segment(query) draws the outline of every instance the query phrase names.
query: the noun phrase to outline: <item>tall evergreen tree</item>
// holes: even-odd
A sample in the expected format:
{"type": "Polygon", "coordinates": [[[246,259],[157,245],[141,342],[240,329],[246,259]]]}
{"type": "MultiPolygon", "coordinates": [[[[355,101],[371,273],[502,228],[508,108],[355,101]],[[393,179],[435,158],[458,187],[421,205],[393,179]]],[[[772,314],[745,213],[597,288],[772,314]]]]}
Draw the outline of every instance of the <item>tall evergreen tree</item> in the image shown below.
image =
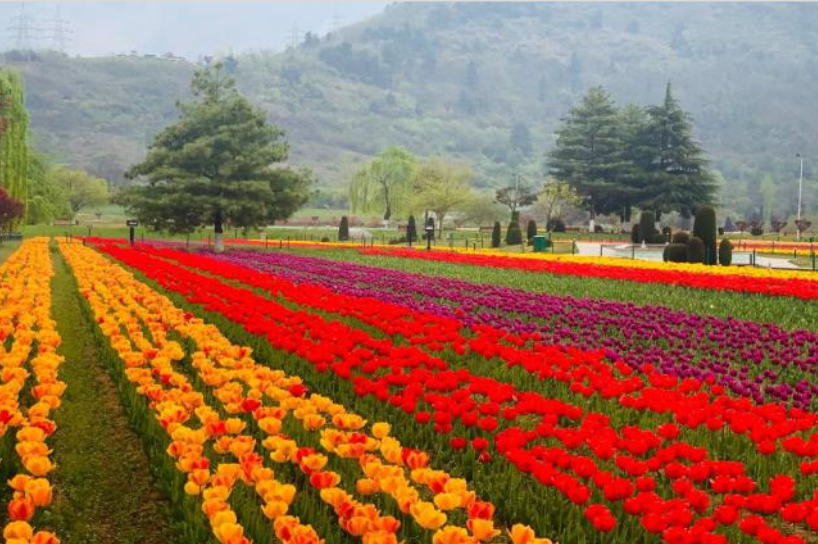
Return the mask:
{"type": "Polygon", "coordinates": [[[127,174],[130,178],[145,177],[147,184],[132,187],[120,194],[120,201],[145,224],[153,228],[185,233],[206,225],[213,225],[217,250],[223,249],[223,226],[248,227],[269,223],[287,217],[302,205],[309,196],[308,188],[313,179],[308,173],[273,166],[286,159],[288,147],[279,128],[267,123],[266,114],[249,103],[236,89],[234,80],[226,75],[222,64],[211,68],[196,71],[192,84],[195,101],[180,105],[180,119],[157,135],[144,161],[132,167],[127,174]]]}
{"type": "Polygon", "coordinates": [[[572,108],[557,133],[556,147],[549,155],[550,175],[574,187],[579,195],[583,197],[592,219],[597,213],[619,213],[629,188],[623,184],[625,164],[622,157],[623,145],[620,122],[617,110],[609,96],[602,87],[593,87],[583,98],[580,104],[572,108]]]}
{"type": "Polygon", "coordinates": [[[688,218],[698,207],[713,204],[717,188],[714,175],[709,171],[702,146],[692,137],[692,126],[689,114],[682,109],[678,101],[672,94],[671,84],[667,83],[664,104],[647,108],[648,122],[637,141],[637,148],[633,158],[644,181],[640,188],[639,207],[655,210],[657,214],[677,211],[688,218]]]}

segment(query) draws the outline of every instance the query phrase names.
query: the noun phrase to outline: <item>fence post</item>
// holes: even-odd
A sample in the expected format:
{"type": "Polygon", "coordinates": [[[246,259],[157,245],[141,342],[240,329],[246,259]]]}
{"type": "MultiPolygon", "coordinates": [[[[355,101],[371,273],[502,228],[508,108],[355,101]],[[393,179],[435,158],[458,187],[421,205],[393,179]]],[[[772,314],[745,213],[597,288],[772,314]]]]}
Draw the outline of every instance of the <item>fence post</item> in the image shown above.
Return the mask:
{"type": "Polygon", "coordinates": [[[635,244],[632,244],[632,259],[636,260],[635,259],[635,244]]]}

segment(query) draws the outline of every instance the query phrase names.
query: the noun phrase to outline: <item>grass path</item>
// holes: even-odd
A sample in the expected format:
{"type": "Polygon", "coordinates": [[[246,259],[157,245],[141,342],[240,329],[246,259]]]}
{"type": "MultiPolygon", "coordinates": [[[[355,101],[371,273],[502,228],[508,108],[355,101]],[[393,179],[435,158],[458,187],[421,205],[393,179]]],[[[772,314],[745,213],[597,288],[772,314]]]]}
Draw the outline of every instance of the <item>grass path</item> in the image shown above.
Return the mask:
{"type": "Polygon", "coordinates": [[[52,442],[57,465],[55,500],[49,525],[54,527],[64,544],[105,543],[126,544],[167,544],[175,541],[164,496],[154,485],[149,464],[140,439],[130,427],[116,387],[98,361],[95,340],[90,323],[81,309],[78,291],[68,268],[56,250],[52,255],[56,272],[53,282],[53,315],[63,342],[60,351],[67,359],[60,370],[62,379],[68,384],[62,404],[54,414],[58,428],[52,442]]]}

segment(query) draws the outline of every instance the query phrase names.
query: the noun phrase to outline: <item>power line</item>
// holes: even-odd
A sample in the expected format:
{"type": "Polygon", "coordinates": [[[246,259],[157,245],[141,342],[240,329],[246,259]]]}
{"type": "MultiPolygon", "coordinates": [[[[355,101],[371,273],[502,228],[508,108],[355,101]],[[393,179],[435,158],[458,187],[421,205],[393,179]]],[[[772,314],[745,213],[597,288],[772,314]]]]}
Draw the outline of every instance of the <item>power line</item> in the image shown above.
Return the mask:
{"type": "Polygon", "coordinates": [[[52,48],[56,51],[65,52],[67,43],[71,41],[71,37],[72,31],[69,26],[67,20],[63,19],[60,6],[57,6],[54,20],[52,22],[53,24],[51,37],[52,48]]]}
{"type": "Polygon", "coordinates": [[[36,34],[41,30],[34,25],[34,19],[26,11],[26,7],[24,3],[20,3],[19,11],[12,21],[12,24],[7,29],[11,36],[16,50],[21,51],[33,51],[33,38],[37,38],[36,34]]]}

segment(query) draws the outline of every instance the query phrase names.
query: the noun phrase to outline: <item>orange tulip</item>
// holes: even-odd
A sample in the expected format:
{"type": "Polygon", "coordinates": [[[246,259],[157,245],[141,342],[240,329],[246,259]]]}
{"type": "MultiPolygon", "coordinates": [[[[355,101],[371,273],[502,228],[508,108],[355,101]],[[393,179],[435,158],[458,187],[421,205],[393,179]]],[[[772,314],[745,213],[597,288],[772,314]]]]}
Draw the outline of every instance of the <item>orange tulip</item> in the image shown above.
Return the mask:
{"type": "Polygon", "coordinates": [[[419,501],[411,506],[410,513],[420,526],[426,529],[437,529],[446,523],[447,517],[445,513],[439,511],[430,503],[423,501],[419,501]]]}
{"type": "Polygon", "coordinates": [[[52,500],[52,489],[49,480],[42,478],[28,480],[25,485],[25,493],[27,497],[31,498],[35,506],[39,507],[48,506],[52,500]]]}
{"type": "Polygon", "coordinates": [[[391,426],[387,423],[383,422],[379,422],[372,425],[372,435],[378,439],[382,439],[387,436],[388,436],[391,430],[391,426]]]}
{"type": "Polygon", "coordinates": [[[335,487],[340,481],[340,476],[336,473],[329,471],[325,472],[315,472],[310,475],[310,484],[314,487],[319,490],[331,487],[335,487]]]}
{"type": "Polygon", "coordinates": [[[362,544],[399,544],[396,535],[392,533],[383,531],[372,531],[363,535],[362,540],[362,544]]]}
{"type": "Polygon", "coordinates": [[[372,479],[367,478],[357,480],[356,485],[356,489],[359,494],[364,495],[370,495],[377,492],[379,488],[378,482],[372,479]]]}
{"type": "Polygon", "coordinates": [[[467,531],[463,528],[449,525],[437,531],[434,535],[432,541],[433,544],[467,544],[473,541],[472,540],[467,531]]]}
{"type": "Polygon", "coordinates": [[[354,516],[344,522],[344,529],[353,536],[360,536],[368,532],[371,528],[371,521],[369,518],[362,516],[354,516]]]}
{"type": "Polygon", "coordinates": [[[460,506],[461,499],[458,495],[451,493],[441,493],[434,496],[434,504],[439,508],[444,511],[452,510],[460,506]]]}
{"type": "Polygon", "coordinates": [[[59,538],[54,534],[50,532],[44,531],[40,531],[35,534],[33,538],[30,542],[30,544],[60,544],[59,538]]]}
{"type": "Polygon", "coordinates": [[[266,417],[261,419],[257,422],[260,429],[261,429],[266,433],[270,435],[275,435],[280,432],[282,423],[280,419],[275,418],[271,417],[266,417]]]}
{"type": "Polygon", "coordinates": [[[274,520],[282,516],[287,513],[289,506],[286,502],[277,500],[272,501],[268,502],[262,507],[262,511],[268,519],[274,520]]]}
{"type": "Polygon", "coordinates": [[[495,529],[493,522],[494,521],[477,518],[467,520],[467,527],[478,540],[483,541],[487,541],[501,533],[500,531],[495,529]]]}
{"type": "Polygon", "coordinates": [[[25,459],[23,463],[25,468],[32,474],[36,476],[43,476],[52,470],[53,466],[48,457],[42,456],[32,456],[25,459]]]}
{"type": "Polygon", "coordinates": [[[33,536],[33,529],[26,521],[12,521],[5,526],[3,533],[3,537],[7,540],[14,539],[31,540],[33,536]]]}
{"type": "Polygon", "coordinates": [[[214,527],[214,534],[219,541],[224,544],[229,544],[239,539],[243,538],[243,527],[233,522],[226,522],[214,527]]]}
{"type": "Polygon", "coordinates": [[[532,544],[535,540],[535,532],[531,527],[521,524],[515,524],[509,531],[509,536],[513,544],[532,544]]]}
{"type": "Polygon", "coordinates": [[[192,481],[185,482],[184,491],[186,494],[194,496],[199,494],[201,491],[201,487],[192,481]]]}
{"type": "Polygon", "coordinates": [[[24,521],[30,520],[33,515],[35,510],[35,506],[33,502],[30,498],[23,498],[21,499],[14,499],[9,502],[8,509],[9,518],[13,520],[24,521]]]}
{"type": "Polygon", "coordinates": [[[20,473],[14,476],[8,483],[15,491],[24,491],[26,484],[33,479],[30,475],[20,473]]]}

